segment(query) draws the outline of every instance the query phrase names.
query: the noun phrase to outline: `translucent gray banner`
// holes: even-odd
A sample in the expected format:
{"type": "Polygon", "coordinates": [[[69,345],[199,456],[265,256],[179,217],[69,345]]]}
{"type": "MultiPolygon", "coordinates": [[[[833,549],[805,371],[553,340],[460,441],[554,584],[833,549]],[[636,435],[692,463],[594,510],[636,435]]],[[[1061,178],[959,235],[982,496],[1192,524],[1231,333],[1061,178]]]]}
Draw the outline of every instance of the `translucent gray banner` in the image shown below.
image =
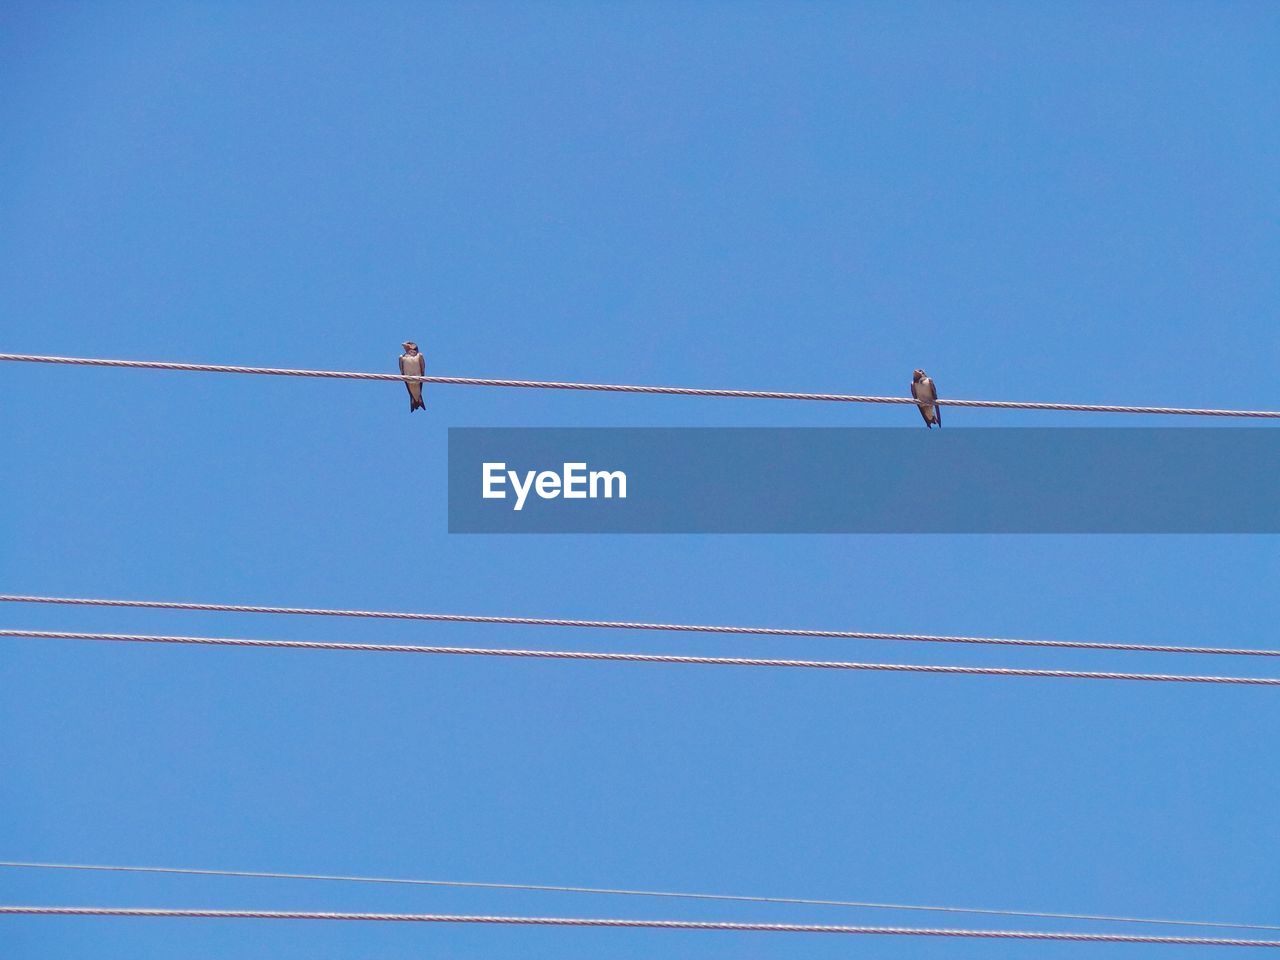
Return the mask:
{"type": "Polygon", "coordinates": [[[449,430],[449,531],[457,533],[1280,533],[1280,429],[1265,428],[1067,428],[926,430],[922,429],[640,428],[611,429],[455,428],[449,430]]]}

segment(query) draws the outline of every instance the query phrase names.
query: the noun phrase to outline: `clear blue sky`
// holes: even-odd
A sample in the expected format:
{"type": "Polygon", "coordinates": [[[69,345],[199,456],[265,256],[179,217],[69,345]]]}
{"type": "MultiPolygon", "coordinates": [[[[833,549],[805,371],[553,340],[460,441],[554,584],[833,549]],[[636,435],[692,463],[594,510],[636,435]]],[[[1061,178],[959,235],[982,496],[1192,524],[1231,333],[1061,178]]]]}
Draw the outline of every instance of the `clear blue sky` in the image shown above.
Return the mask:
{"type": "MultiPolygon", "coordinates": [[[[403,338],[420,342],[431,373],[900,394],[919,365],[952,397],[1276,407],[1280,14],[1268,3],[1040,4],[7,4],[0,14],[0,310],[3,351],[392,371],[403,338]]],[[[1279,701],[1268,690],[141,647],[13,640],[0,643],[0,857],[700,890],[1278,922],[1279,701]]],[[[445,439],[448,426],[876,425],[923,429],[913,409],[437,388],[411,417],[402,386],[5,365],[0,372],[0,587],[21,592],[1275,647],[1279,565],[1274,537],[449,537],[445,531],[445,439]]],[[[0,953],[14,958],[849,957],[1149,956],[1159,949],[505,928],[26,918],[0,921],[0,953]]],[[[4,626],[1133,669],[1275,673],[1274,664],[817,641],[579,633],[16,607],[0,611],[4,626]]],[[[0,902],[549,914],[976,925],[979,920],[846,910],[0,870],[0,902]]],[[[1143,424],[1148,420],[953,410],[946,426],[1143,424]]]]}

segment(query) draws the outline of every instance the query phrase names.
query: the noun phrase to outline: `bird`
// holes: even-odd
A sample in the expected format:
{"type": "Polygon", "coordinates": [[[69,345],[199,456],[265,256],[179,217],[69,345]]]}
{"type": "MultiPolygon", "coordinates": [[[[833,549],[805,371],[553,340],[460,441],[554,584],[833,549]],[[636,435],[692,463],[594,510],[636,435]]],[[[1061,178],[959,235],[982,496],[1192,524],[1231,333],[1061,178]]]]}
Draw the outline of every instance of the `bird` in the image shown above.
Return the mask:
{"type": "MultiPolygon", "coordinates": [[[[425,375],[425,359],[419,351],[417,344],[411,341],[407,341],[402,344],[405,351],[399,358],[399,369],[402,375],[419,377],[425,375]]],[[[422,398],[422,382],[405,380],[405,384],[410,398],[410,412],[426,408],[422,398]]]]}
{"type": "Polygon", "coordinates": [[[933,380],[920,368],[913,371],[913,379],[911,387],[912,396],[916,399],[918,407],[926,425],[930,430],[934,424],[941,426],[940,406],[936,403],[938,397],[936,387],[933,380]]]}

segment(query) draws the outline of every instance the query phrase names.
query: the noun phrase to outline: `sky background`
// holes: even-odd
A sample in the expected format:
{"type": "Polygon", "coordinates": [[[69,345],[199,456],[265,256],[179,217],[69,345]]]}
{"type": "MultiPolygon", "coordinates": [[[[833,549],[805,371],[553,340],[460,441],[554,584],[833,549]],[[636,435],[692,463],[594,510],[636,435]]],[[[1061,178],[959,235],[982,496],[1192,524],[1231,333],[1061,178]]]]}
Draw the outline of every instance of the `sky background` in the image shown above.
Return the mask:
{"type": "MultiPolygon", "coordinates": [[[[434,374],[904,395],[918,365],[951,397],[1275,409],[1280,195],[1280,12],[1267,3],[1059,4],[16,4],[0,12],[0,350],[16,352],[394,372],[402,339],[418,340],[434,374]]],[[[0,641],[0,858],[666,889],[1280,923],[1279,703],[1270,689],[516,661],[11,640],[0,641]]],[[[1264,537],[832,536],[448,536],[445,432],[452,426],[900,426],[929,440],[914,409],[437,387],[411,417],[402,385],[7,365],[0,372],[0,589],[6,592],[1278,648],[1277,539],[1264,537]]],[[[0,953],[13,958],[649,958],[1152,956],[1180,949],[742,934],[231,921],[14,918],[0,920],[0,953]]],[[[1103,925],[809,907],[0,869],[0,903],[485,913],[1089,929],[1103,925]]],[[[4,627],[1275,675],[1268,661],[552,630],[5,606],[4,627]]],[[[1154,425],[1152,419],[951,409],[945,427],[1154,425]]]]}

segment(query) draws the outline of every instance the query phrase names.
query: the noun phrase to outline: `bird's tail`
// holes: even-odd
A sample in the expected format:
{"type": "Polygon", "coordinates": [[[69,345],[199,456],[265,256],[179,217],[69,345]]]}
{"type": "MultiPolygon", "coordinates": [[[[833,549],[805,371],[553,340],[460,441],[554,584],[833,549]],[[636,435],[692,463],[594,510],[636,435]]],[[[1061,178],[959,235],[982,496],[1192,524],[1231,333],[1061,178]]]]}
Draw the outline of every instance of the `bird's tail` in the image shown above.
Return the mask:
{"type": "Polygon", "coordinates": [[[410,408],[411,412],[412,412],[418,409],[425,409],[425,403],[421,400],[411,398],[411,404],[410,408]]]}

